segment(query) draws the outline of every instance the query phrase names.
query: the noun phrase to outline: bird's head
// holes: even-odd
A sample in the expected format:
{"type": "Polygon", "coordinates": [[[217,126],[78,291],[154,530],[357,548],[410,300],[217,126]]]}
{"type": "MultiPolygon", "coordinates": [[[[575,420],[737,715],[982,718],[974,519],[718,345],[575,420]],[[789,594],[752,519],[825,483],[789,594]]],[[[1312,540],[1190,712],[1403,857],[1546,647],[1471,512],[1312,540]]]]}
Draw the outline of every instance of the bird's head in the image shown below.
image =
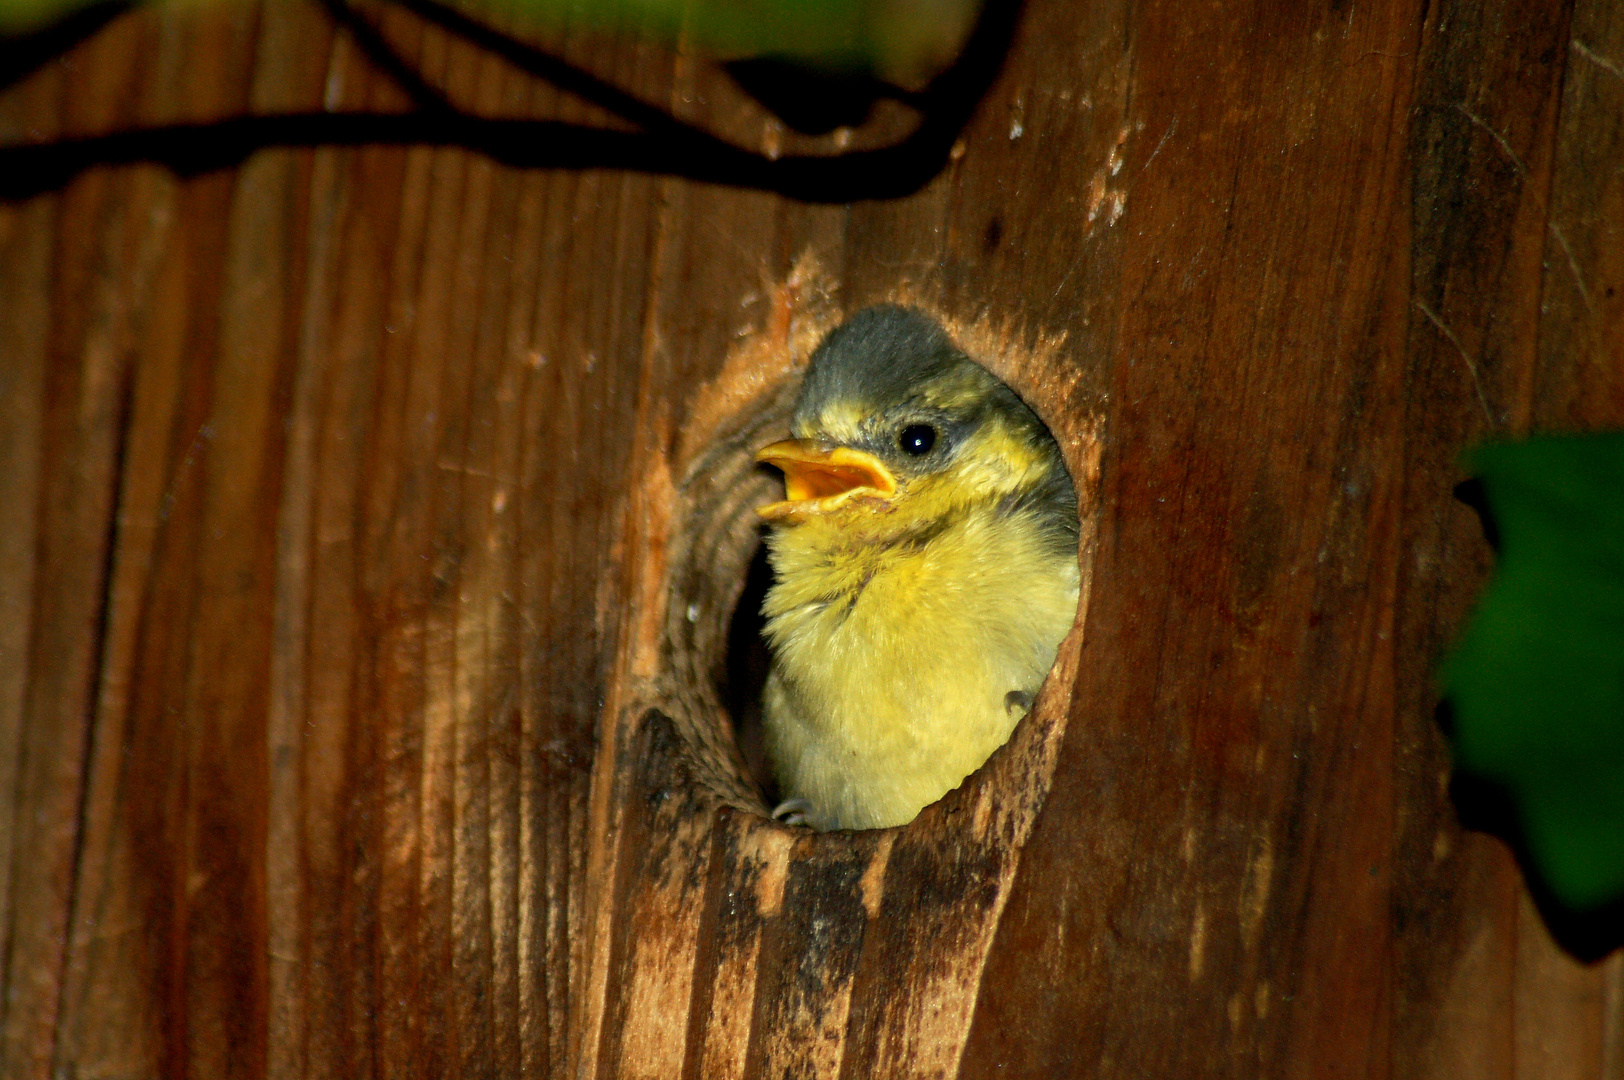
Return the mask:
{"type": "Polygon", "coordinates": [[[756,458],[785,472],[786,499],[760,508],[762,517],[789,527],[817,520],[873,538],[917,532],[961,509],[982,505],[1028,511],[1076,544],[1076,494],[1055,441],[1043,423],[1013,391],[968,356],[935,320],[914,308],[882,304],[859,311],[830,333],[814,352],[792,419],[793,438],[763,447],[756,458]]]}

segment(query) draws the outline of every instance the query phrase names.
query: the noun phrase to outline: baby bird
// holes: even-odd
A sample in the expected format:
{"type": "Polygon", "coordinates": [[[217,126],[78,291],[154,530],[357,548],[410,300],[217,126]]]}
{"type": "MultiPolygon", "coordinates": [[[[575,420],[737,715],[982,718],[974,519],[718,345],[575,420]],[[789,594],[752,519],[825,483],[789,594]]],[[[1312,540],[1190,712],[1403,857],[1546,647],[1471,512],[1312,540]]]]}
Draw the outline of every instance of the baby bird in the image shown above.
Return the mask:
{"type": "Polygon", "coordinates": [[[860,311],[830,333],[814,353],[792,419],[794,438],[764,447],[756,458],[784,471],[787,498],[757,511],[772,524],[767,543],[776,579],[764,602],[765,633],[774,657],[763,695],[764,734],[785,801],[775,814],[822,830],[884,827],[907,823],[983,763],[1026,713],[1075,617],[1079,585],[1077,499],[1059,449],[1046,427],[1015,393],[965,354],[934,319],[911,308],[885,304],[860,311]]]}

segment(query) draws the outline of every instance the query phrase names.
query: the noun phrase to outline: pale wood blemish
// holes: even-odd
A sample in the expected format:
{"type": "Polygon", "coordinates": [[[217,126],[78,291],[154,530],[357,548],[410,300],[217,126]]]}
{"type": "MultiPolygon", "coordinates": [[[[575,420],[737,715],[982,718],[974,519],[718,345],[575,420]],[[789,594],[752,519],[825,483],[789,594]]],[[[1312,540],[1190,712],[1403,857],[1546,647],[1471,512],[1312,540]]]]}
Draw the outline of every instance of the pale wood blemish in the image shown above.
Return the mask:
{"type": "Polygon", "coordinates": [[[1191,982],[1196,982],[1201,978],[1204,968],[1207,933],[1207,914],[1203,903],[1197,901],[1190,934],[1189,955],[1189,977],[1191,982]]]}

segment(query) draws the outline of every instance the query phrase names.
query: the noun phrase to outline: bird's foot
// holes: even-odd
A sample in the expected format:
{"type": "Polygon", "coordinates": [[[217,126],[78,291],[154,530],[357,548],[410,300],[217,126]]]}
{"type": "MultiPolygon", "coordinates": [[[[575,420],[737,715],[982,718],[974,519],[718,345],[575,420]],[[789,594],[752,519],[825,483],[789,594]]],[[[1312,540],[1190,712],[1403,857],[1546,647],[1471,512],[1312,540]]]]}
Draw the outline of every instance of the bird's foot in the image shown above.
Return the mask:
{"type": "Polygon", "coordinates": [[[804,798],[792,798],[782,802],[771,811],[771,818],[784,824],[794,826],[803,826],[807,825],[806,815],[812,811],[812,804],[804,798]]]}
{"type": "Polygon", "coordinates": [[[1030,710],[1034,698],[1033,694],[1017,690],[1006,693],[1004,701],[1006,712],[1013,716],[1022,717],[1030,710]]]}

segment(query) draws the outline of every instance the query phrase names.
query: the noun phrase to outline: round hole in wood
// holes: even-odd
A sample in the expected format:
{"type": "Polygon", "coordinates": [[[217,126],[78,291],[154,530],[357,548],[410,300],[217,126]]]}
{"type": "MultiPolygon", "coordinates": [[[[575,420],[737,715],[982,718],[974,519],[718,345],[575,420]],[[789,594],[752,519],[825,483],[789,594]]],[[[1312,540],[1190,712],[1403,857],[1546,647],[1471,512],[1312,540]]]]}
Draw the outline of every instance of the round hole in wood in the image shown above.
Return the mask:
{"type": "MultiPolygon", "coordinates": [[[[817,331],[788,359],[749,375],[731,360],[715,383],[700,389],[677,447],[665,549],[666,585],[656,678],[643,702],[671,719],[689,777],[723,803],[763,816],[778,797],[760,741],[760,692],[770,657],[760,636],[760,603],[771,581],[756,507],[781,497],[780,478],[754,461],[757,448],[785,436],[804,361],[833,320],[823,320],[817,331]],[[715,399],[731,403],[731,410],[715,408],[715,399]]],[[[1002,820],[1022,836],[1047,790],[1067,707],[1080,634],[1074,625],[1029,716],[987,763],[920,816],[939,820],[967,809],[976,835],[1002,820]]],[[[1015,389],[1047,423],[1060,444],[1082,507],[1080,612],[1086,602],[1093,545],[1092,506],[1097,485],[1098,443],[1092,418],[1077,422],[1072,393],[1076,376],[1055,363],[1056,349],[1023,347],[1018,336],[947,324],[967,351],[1015,389]]]]}
{"type": "Polygon", "coordinates": [[[759,738],[759,697],[769,657],[760,635],[760,604],[771,579],[762,544],[762,523],[754,508],[776,499],[777,478],[755,461],[755,451],[785,430],[797,380],[789,377],[724,423],[677,482],[670,548],[666,615],[660,650],[661,669],[656,704],[669,717],[683,741],[693,777],[727,804],[765,815],[775,792],[759,738]]]}

